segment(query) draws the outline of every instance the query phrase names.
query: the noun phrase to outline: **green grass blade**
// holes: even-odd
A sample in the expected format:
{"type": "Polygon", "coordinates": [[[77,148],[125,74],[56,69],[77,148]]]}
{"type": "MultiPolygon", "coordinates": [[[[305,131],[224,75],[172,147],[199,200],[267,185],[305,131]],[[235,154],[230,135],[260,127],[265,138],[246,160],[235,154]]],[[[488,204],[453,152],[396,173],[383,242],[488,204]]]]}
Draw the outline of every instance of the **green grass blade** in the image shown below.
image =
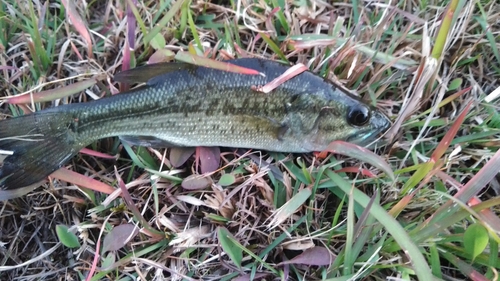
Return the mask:
{"type": "MultiPolygon", "coordinates": [[[[370,214],[375,217],[386,229],[398,243],[408,256],[410,259],[419,280],[433,280],[433,276],[427,262],[417,246],[412,242],[410,237],[397,221],[391,216],[381,207],[377,204],[373,204],[370,214]]],[[[344,193],[349,194],[351,193],[351,187],[347,182],[338,175],[331,171],[327,170],[326,174],[344,193]]],[[[352,189],[352,195],[357,203],[366,208],[370,201],[369,197],[367,195],[356,189],[352,189]]]]}

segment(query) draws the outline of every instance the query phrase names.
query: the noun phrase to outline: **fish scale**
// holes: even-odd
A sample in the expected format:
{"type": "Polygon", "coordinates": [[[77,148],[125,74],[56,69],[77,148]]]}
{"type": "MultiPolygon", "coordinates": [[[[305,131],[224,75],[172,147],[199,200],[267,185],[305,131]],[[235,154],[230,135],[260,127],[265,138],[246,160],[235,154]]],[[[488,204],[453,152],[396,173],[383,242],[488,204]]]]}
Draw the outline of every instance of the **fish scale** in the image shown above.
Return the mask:
{"type": "Polygon", "coordinates": [[[311,72],[304,72],[288,80],[269,93],[258,92],[255,88],[267,84],[287,71],[290,66],[263,59],[247,58],[227,61],[232,64],[256,70],[263,75],[248,75],[186,64],[169,64],[141,67],[118,74],[117,78],[128,82],[147,81],[144,85],[127,92],[85,103],[69,104],[47,109],[25,116],[0,121],[0,149],[14,152],[0,163],[0,189],[15,189],[39,182],[63,165],[82,148],[99,139],[116,136],[137,145],[194,147],[199,146],[217,146],[258,149],[283,152],[300,152],[323,151],[333,140],[344,140],[359,144],[367,144],[390,126],[388,118],[377,109],[367,105],[359,99],[311,72]],[[165,72],[154,76],[149,74],[153,67],[158,70],[164,68],[165,72]],[[17,136],[32,135],[27,139],[11,140],[17,136]]]}

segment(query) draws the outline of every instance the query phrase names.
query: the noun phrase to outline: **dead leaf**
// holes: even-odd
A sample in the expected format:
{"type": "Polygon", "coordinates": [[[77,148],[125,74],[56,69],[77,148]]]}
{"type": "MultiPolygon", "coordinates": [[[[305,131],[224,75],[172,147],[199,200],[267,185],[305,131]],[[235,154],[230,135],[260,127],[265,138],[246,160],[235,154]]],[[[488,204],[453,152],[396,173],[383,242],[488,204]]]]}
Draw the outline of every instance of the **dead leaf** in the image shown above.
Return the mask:
{"type": "Polygon", "coordinates": [[[181,184],[182,187],[187,190],[201,190],[206,188],[210,186],[212,183],[211,179],[209,177],[198,175],[190,175],[183,180],[181,184]]]}
{"type": "Polygon", "coordinates": [[[103,254],[109,251],[117,251],[123,247],[138,234],[139,228],[132,224],[123,224],[114,227],[106,236],[103,241],[102,255],[103,254]]]}
{"type": "Polygon", "coordinates": [[[196,151],[197,153],[197,157],[199,158],[200,162],[201,169],[201,173],[205,174],[206,173],[210,173],[218,169],[219,168],[220,160],[220,148],[218,147],[198,147],[196,151]]]}
{"type": "Polygon", "coordinates": [[[183,147],[172,147],[170,151],[169,159],[172,165],[177,168],[178,167],[182,166],[194,153],[196,148],[192,147],[187,147],[189,148],[183,147]]]}
{"type": "Polygon", "coordinates": [[[293,264],[301,264],[315,266],[328,266],[334,261],[335,257],[327,248],[317,246],[306,250],[301,254],[288,261],[283,262],[278,265],[293,264]]]}

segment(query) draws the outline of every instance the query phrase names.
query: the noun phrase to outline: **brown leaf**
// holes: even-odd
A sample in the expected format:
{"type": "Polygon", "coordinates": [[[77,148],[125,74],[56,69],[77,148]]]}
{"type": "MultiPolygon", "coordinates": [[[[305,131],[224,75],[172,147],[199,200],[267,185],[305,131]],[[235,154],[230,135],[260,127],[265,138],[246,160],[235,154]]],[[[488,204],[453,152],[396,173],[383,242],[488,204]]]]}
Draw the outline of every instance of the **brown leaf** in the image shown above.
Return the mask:
{"type": "Polygon", "coordinates": [[[50,177],[56,178],[60,180],[74,184],[83,187],[96,191],[105,193],[110,194],[116,190],[114,188],[106,184],[73,171],[71,171],[65,168],[61,168],[50,175],[50,177]]]}
{"type": "Polygon", "coordinates": [[[173,60],[175,56],[175,53],[170,50],[166,49],[160,49],[153,53],[148,60],[148,64],[160,63],[165,62],[169,62],[173,60]]]}
{"type": "Polygon", "coordinates": [[[203,174],[212,172],[218,169],[219,168],[220,160],[220,148],[218,147],[198,147],[196,151],[197,153],[197,157],[199,158],[201,167],[201,171],[203,174]]]}
{"type": "Polygon", "coordinates": [[[201,190],[206,188],[210,186],[212,183],[211,179],[208,177],[200,175],[190,175],[183,180],[181,184],[182,187],[187,190],[201,190]]]}
{"type": "Polygon", "coordinates": [[[288,261],[280,263],[280,265],[291,264],[299,264],[319,266],[326,266],[331,264],[335,260],[335,256],[329,252],[326,248],[317,246],[306,250],[301,254],[288,261]]]}
{"type": "Polygon", "coordinates": [[[172,165],[177,168],[178,167],[182,166],[193,154],[195,152],[195,148],[193,147],[172,147],[170,151],[169,159],[172,165]]]}
{"type": "Polygon", "coordinates": [[[102,255],[103,254],[109,251],[117,251],[123,247],[138,234],[139,228],[132,224],[123,224],[114,227],[106,236],[103,241],[102,255]]]}
{"type": "Polygon", "coordinates": [[[62,87],[44,91],[33,93],[28,93],[10,97],[5,101],[10,104],[28,104],[32,102],[43,102],[50,101],[58,99],[72,95],[80,92],[96,84],[102,77],[95,77],[90,79],[74,83],[70,85],[62,87]]]}

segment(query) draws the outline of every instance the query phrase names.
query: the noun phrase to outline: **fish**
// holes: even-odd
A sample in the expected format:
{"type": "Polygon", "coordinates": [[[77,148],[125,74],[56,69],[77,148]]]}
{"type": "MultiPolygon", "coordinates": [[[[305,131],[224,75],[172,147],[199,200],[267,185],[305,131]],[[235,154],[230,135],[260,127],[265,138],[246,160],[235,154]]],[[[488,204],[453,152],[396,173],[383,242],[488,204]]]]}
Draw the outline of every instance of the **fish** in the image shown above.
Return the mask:
{"type": "Polygon", "coordinates": [[[367,145],[390,127],[390,119],[380,110],[365,103],[361,99],[329,81],[309,71],[305,71],[283,83],[269,93],[264,93],[255,89],[274,80],[288,70],[291,66],[279,62],[257,58],[242,58],[224,61],[230,64],[255,70],[264,75],[248,75],[185,63],[163,63],[143,66],[115,74],[115,81],[144,84],[128,91],[88,102],[67,104],[41,110],[34,113],[0,120],[0,151],[7,152],[0,155],[0,190],[13,190],[39,183],[65,164],[83,148],[100,139],[117,136],[132,145],[158,147],[218,147],[240,148],[289,153],[306,153],[325,150],[332,141],[342,140],[360,145],[367,145]]]}

